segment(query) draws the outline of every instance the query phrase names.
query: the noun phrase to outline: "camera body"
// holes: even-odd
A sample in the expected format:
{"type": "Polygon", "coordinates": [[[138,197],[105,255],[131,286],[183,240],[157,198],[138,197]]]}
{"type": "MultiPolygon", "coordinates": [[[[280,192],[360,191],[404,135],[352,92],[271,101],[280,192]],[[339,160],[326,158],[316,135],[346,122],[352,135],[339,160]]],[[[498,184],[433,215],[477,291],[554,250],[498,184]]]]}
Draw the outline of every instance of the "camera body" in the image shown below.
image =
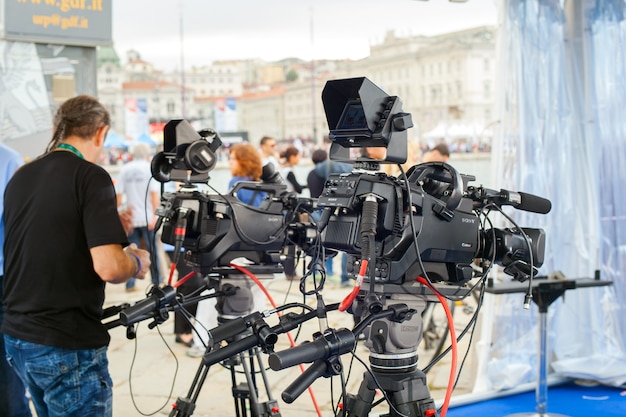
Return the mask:
{"type": "MultiPolygon", "coordinates": [[[[182,246],[185,250],[185,261],[204,274],[212,272],[218,267],[227,267],[234,259],[244,257],[258,265],[268,265],[272,271],[279,262],[279,255],[287,236],[283,202],[270,200],[262,209],[244,204],[233,195],[214,195],[192,190],[187,191],[183,190],[176,193],[165,193],[162,197],[161,206],[157,214],[168,220],[163,223],[162,241],[169,244],[182,246]],[[184,230],[179,229],[182,223],[184,230]]],[[[285,187],[264,184],[253,184],[267,194],[283,192],[285,187]]]]}
{"type": "MultiPolygon", "coordinates": [[[[402,284],[406,276],[414,278],[425,273],[434,281],[446,281],[451,283],[462,284],[472,278],[472,263],[480,248],[480,221],[473,212],[471,200],[463,197],[451,211],[445,202],[425,192],[420,185],[390,177],[382,173],[352,173],[331,175],[318,202],[319,206],[328,207],[334,211],[322,236],[324,246],[360,256],[362,249],[360,234],[364,196],[376,195],[378,206],[375,246],[376,259],[375,282],[402,284]],[[421,269],[420,260],[425,269],[421,269]]],[[[359,256],[350,256],[348,263],[347,275],[354,277],[358,271],[359,256]]]]}

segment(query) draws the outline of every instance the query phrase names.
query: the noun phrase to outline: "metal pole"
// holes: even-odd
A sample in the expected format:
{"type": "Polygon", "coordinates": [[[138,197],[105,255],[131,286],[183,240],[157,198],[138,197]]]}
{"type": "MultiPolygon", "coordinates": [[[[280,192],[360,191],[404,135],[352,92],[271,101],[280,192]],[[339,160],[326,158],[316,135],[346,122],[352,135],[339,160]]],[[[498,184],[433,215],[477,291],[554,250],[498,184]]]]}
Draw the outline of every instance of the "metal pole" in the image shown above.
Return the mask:
{"type": "Polygon", "coordinates": [[[180,60],[181,82],[181,114],[183,119],[186,119],[185,88],[185,79],[184,56],[184,36],[183,13],[183,0],[179,0],[179,16],[180,38],[180,60]]]}
{"type": "Polygon", "coordinates": [[[547,376],[547,327],[547,312],[540,312],[539,340],[538,363],[538,382],[536,388],[536,412],[540,415],[545,415],[547,408],[548,391],[547,376]]]}
{"type": "Polygon", "coordinates": [[[311,97],[312,103],[311,101],[312,109],[311,107],[312,121],[312,142],[317,145],[317,138],[316,115],[316,105],[315,82],[315,69],[314,46],[314,10],[311,6],[310,13],[310,29],[311,51],[311,97]]]}

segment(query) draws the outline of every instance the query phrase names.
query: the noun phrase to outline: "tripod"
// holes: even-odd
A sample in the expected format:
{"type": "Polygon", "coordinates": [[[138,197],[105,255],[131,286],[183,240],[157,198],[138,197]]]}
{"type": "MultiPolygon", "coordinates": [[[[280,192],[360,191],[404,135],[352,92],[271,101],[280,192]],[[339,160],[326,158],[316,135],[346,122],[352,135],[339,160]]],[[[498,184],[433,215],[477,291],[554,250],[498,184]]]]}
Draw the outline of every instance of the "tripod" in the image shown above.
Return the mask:
{"type": "MultiPolygon", "coordinates": [[[[436,417],[437,411],[427,386],[425,374],[417,368],[417,347],[422,337],[423,322],[421,315],[428,301],[433,301],[436,295],[425,286],[408,283],[402,285],[392,284],[377,284],[370,294],[361,292],[356,302],[355,315],[362,317],[353,330],[341,329],[328,329],[322,333],[316,333],[312,342],[271,354],[269,358],[269,366],[276,371],[303,363],[313,364],[284,391],[281,399],[290,404],[311,384],[319,377],[329,377],[340,374],[343,368],[338,358],[354,349],[357,335],[364,334],[369,338],[366,345],[370,350],[370,361],[371,373],[365,373],[357,395],[346,395],[342,416],[357,417],[367,417],[374,405],[374,396],[377,389],[382,390],[391,407],[387,417],[407,416],[414,417],[436,417]],[[372,302],[378,306],[370,310],[366,306],[372,302]],[[372,294],[382,294],[382,300],[378,298],[372,294]],[[359,311],[368,311],[364,315],[359,311]]],[[[450,296],[468,293],[464,290],[443,285],[437,291],[450,296]]]]}
{"type": "Polygon", "coordinates": [[[357,394],[348,394],[346,400],[346,415],[352,417],[367,417],[373,405],[375,392],[380,388],[385,392],[390,404],[389,417],[401,415],[419,417],[430,417],[436,415],[436,408],[428,388],[425,375],[417,366],[417,347],[422,337],[422,312],[426,309],[427,296],[418,296],[410,294],[393,294],[382,300],[384,306],[397,303],[404,303],[416,312],[408,321],[396,322],[387,318],[375,320],[370,326],[366,346],[370,351],[369,359],[372,373],[365,372],[357,394]]]}
{"type": "Polygon", "coordinates": [[[220,280],[218,292],[235,295],[217,297],[218,326],[208,331],[210,339],[200,365],[186,397],[178,399],[169,415],[181,417],[192,415],[199,394],[212,364],[221,362],[230,369],[233,397],[237,417],[247,417],[249,409],[252,417],[274,417],[280,415],[277,401],[272,397],[259,346],[267,350],[276,340],[276,334],[270,331],[261,314],[254,311],[253,284],[244,275],[232,274],[220,280]],[[257,372],[261,375],[267,401],[260,402],[261,393],[257,385],[257,372]],[[238,367],[242,367],[245,381],[237,381],[238,367]],[[227,342],[226,348],[221,347],[221,342],[227,342]]]}

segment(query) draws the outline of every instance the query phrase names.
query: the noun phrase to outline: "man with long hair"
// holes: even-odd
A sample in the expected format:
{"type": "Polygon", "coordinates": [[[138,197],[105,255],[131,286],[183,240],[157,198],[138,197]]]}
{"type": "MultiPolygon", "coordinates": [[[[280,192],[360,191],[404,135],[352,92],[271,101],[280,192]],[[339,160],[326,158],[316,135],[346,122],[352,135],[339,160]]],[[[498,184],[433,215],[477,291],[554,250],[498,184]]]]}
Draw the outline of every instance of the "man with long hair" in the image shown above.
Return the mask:
{"type": "Polygon", "coordinates": [[[117,210],[114,186],[108,172],[97,165],[110,123],[109,113],[95,98],[83,95],[68,100],[60,106],[55,116],[53,137],[44,154],[18,170],[7,185],[4,202],[5,238],[4,247],[5,265],[2,331],[8,360],[29,390],[38,417],[71,416],[112,416],[112,382],[108,370],[107,347],[111,338],[101,321],[106,283],[123,283],[132,277],[143,278],[149,270],[150,260],[148,252],[129,244],[117,210]]]}

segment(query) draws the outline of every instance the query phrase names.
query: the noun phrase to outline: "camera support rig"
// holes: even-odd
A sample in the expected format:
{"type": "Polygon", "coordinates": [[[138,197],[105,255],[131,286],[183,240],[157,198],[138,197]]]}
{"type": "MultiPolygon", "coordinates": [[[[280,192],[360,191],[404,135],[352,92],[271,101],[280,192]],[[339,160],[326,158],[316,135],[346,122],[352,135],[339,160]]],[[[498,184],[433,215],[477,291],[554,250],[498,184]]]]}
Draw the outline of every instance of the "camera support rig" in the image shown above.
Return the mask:
{"type": "MultiPolygon", "coordinates": [[[[230,370],[232,395],[233,395],[236,417],[246,417],[249,409],[252,417],[277,417],[281,416],[277,402],[273,397],[260,351],[272,351],[278,337],[264,321],[264,316],[255,310],[253,288],[250,280],[233,268],[218,268],[220,277],[217,281],[217,294],[224,294],[217,297],[218,326],[208,331],[209,339],[202,361],[186,397],[179,397],[170,413],[171,417],[191,416],[195,408],[195,403],[207,376],[210,366],[215,363],[205,360],[211,353],[220,350],[223,343],[236,345],[240,341],[248,337],[256,337],[257,343],[221,360],[222,364],[230,370]],[[257,384],[257,373],[261,376],[266,398],[264,402],[259,401],[262,395],[257,384]],[[237,367],[241,367],[245,378],[244,382],[237,382],[237,367]]],[[[258,275],[260,279],[272,277],[258,275]]]]}

